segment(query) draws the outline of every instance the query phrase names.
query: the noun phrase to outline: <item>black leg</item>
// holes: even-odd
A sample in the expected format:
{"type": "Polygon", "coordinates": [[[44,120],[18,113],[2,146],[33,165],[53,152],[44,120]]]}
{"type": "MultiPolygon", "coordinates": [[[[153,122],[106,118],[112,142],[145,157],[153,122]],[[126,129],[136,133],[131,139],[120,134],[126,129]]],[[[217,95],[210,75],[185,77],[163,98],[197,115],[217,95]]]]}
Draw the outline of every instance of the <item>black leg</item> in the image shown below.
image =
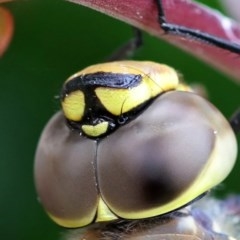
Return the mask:
{"type": "Polygon", "coordinates": [[[107,58],[107,61],[113,61],[122,60],[132,56],[136,51],[138,48],[142,46],[142,33],[139,29],[135,28],[133,28],[134,34],[133,38],[132,38],[126,43],[114,52],[111,56],[107,58]]]}
{"type": "Polygon", "coordinates": [[[236,134],[239,133],[240,133],[240,107],[233,115],[230,119],[230,123],[233,129],[236,134]]]}
{"type": "Polygon", "coordinates": [[[158,20],[161,27],[166,33],[172,33],[170,34],[180,35],[187,38],[195,39],[195,40],[210,44],[223,49],[236,53],[240,54],[240,45],[223,39],[217,37],[200,31],[196,29],[193,29],[178,25],[170,23],[168,23],[166,18],[165,16],[164,9],[162,4],[162,0],[156,0],[156,1],[158,8],[158,20]]]}
{"type": "MultiPolygon", "coordinates": [[[[168,23],[164,12],[164,8],[162,2],[162,0],[155,0],[157,4],[158,10],[158,20],[161,28],[167,33],[178,35],[188,38],[194,39],[205,43],[210,44],[223,49],[239,54],[240,52],[240,45],[223,39],[217,37],[200,31],[196,29],[193,29],[178,25],[172,23],[168,23]]],[[[229,121],[235,133],[240,133],[240,109],[238,109],[230,119],[229,121]]]]}

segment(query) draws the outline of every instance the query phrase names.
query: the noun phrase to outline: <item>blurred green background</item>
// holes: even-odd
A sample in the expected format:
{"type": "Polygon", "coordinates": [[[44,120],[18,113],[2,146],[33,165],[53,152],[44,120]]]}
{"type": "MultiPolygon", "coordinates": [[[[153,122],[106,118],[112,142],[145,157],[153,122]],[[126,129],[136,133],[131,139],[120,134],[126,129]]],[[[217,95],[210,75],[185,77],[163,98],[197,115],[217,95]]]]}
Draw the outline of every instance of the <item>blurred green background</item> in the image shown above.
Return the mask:
{"type": "MultiPolygon", "coordinates": [[[[11,10],[15,20],[15,31],[13,40],[8,50],[0,61],[0,154],[0,223],[1,239],[8,240],[36,240],[40,239],[49,240],[58,239],[64,230],[56,226],[46,215],[38,202],[34,187],[33,176],[33,165],[35,149],[41,132],[46,122],[60,108],[57,98],[63,82],[70,75],[84,67],[102,61],[117,47],[123,43],[132,35],[131,28],[123,23],[81,6],[63,1],[36,1],[22,1],[5,4],[11,10]]],[[[206,86],[211,100],[226,116],[230,116],[233,111],[240,105],[240,88],[225,76],[210,67],[164,42],[144,34],[145,46],[136,54],[135,58],[167,63],[183,73],[187,82],[200,82],[206,86]]],[[[239,179],[240,173],[240,160],[229,178],[216,191],[221,194],[240,193],[239,179]]]]}

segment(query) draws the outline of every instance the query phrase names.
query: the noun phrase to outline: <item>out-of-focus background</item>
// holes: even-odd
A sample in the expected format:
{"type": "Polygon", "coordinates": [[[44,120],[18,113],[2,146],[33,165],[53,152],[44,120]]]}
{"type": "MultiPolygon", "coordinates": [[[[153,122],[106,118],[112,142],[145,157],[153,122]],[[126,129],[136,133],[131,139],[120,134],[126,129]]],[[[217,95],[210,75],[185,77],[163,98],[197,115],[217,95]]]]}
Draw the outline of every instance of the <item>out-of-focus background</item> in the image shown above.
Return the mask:
{"type": "MultiPolygon", "coordinates": [[[[103,61],[116,48],[132,36],[131,28],[125,24],[102,14],[69,2],[56,0],[46,1],[34,1],[25,1],[11,2],[5,5],[13,14],[15,21],[15,32],[9,48],[0,60],[0,225],[1,239],[8,240],[48,240],[59,239],[61,234],[64,230],[58,227],[48,218],[37,200],[33,178],[33,166],[35,149],[42,130],[49,118],[60,108],[57,97],[64,81],[68,76],[86,66],[103,61]]],[[[145,34],[144,39],[144,46],[133,58],[140,60],[151,60],[165,63],[172,66],[182,73],[187,82],[198,82],[204,84],[208,91],[210,99],[228,118],[240,104],[240,87],[225,76],[203,63],[164,42],[145,34]]],[[[223,196],[232,193],[240,193],[239,179],[240,173],[240,158],[236,167],[228,179],[216,189],[216,194],[223,196]]],[[[211,3],[216,4],[216,0],[211,3]]]]}

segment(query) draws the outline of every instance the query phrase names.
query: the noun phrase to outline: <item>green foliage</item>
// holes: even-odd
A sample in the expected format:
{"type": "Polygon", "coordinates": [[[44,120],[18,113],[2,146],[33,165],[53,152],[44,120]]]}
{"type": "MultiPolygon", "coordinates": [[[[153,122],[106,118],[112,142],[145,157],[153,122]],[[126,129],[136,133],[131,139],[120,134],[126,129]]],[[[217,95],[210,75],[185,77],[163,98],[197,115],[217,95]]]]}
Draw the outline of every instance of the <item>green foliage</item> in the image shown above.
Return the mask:
{"type": "MultiPolygon", "coordinates": [[[[59,108],[59,104],[56,98],[63,82],[68,76],[86,66],[103,61],[116,48],[132,36],[131,28],[125,24],[96,12],[72,3],[61,1],[19,1],[7,5],[14,15],[15,21],[15,33],[12,43],[0,62],[0,108],[1,112],[0,129],[0,211],[1,215],[0,226],[2,239],[7,240],[17,239],[22,240],[58,239],[59,234],[62,230],[49,220],[38,202],[34,187],[33,176],[33,164],[35,148],[44,125],[48,120],[59,108]]],[[[239,106],[239,87],[225,76],[179,50],[146,34],[144,35],[145,45],[133,58],[140,60],[151,60],[168,64],[174,67],[183,74],[187,82],[198,82],[206,86],[211,100],[227,117],[239,106]]],[[[228,179],[219,189],[220,193],[240,192],[238,181],[239,177],[240,161],[239,160],[236,168],[228,179]]]]}

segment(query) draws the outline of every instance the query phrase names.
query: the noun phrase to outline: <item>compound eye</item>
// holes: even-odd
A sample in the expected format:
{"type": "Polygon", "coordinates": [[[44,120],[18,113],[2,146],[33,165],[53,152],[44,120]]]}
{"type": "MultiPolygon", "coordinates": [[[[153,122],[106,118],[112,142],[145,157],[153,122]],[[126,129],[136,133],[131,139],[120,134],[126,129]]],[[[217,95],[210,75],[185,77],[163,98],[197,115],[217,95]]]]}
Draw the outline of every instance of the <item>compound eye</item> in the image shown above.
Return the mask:
{"type": "Polygon", "coordinates": [[[77,133],[70,131],[66,126],[64,117],[61,113],[57,113],[49,122],[45,128],[40,139],[37,150],[35,160],[35,182],[39,198],[49,216],[58,224],[65,227],[77,227],[89,224],[94,220],[97,210],[99,198],[96,187],[96,182],[95,173],[93,165],[96,151],[96,144],[95,142],[81,136],[77,133]]]}
{"type": "Polygon", "coordinates": [[[192,93],[174,91],[159,96],[138,118],[119,129],[99,144],[97,157],[98,165],[98,177],[100,192],[105,202],[114,213],[122,218],[133,219],[145,218],[167,213],[183,206],[207,191],[222,181],[230,173],[236,158],[236,141],[235,136],[229,124],[218,110],[204,99],[192,93]]]}
{"type": "Polygon", "coordinates": [[[78,90],[77,90],[70,93],[63,97],[61,104],[62,104],[62,108],[65,118],[71,121],[81,121],[81,120],[83,117],[85,109],[85,103],[84,94],[82,91],[78,90]]]}

